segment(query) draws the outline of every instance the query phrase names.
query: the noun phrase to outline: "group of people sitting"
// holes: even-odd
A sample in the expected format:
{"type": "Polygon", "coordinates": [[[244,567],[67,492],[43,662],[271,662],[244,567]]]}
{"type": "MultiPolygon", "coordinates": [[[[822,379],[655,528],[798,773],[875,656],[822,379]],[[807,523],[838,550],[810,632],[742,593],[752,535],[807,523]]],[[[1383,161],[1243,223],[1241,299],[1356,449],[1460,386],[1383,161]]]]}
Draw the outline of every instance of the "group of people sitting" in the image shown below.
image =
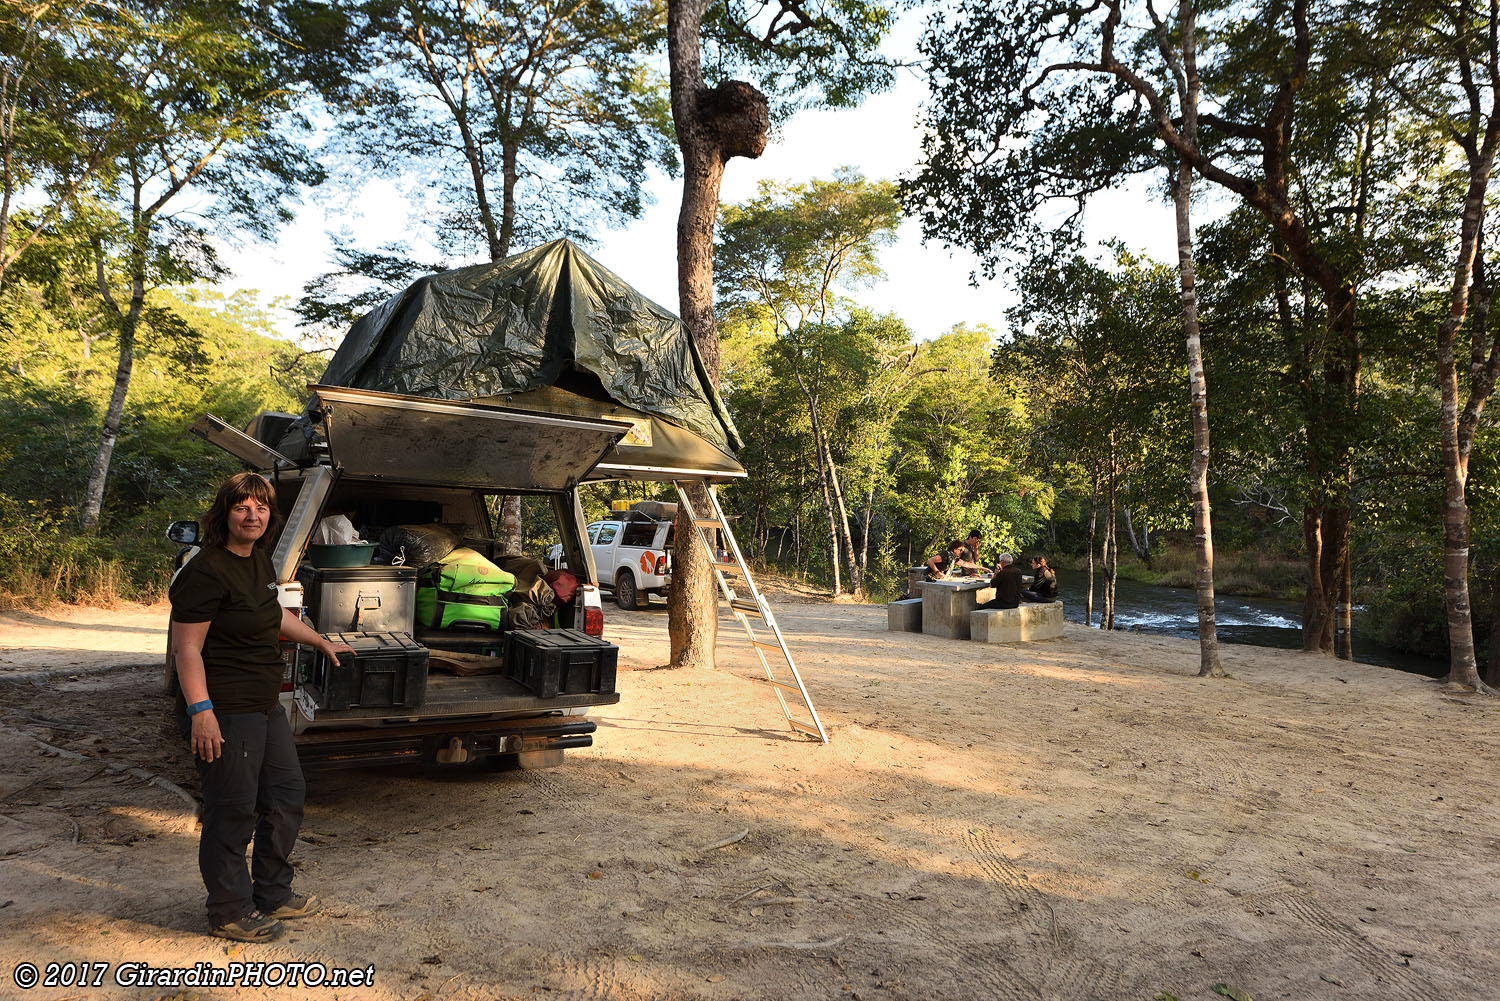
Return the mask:
{"type": "MultiPolygon", "coordinates": [[[[979,608],[1006,609],[1019,607],[1022,602],[1051,602],[1056,600],[1058,592],[1056,575],[1042,556],[1032,557],[1031,564],[1033,572],[1030,587],[1026,587],[1026,577],[1009,552],[999,554],[989,583],[996,591],[993,599],[978,606],[979,608]]],[[[980,563],[978,552],[982,535],[977,529],[970,532],[966,540],[952,540],[945,550],[927,561],[924,579],[931,581],[945,580],[953,576],[990,574],[991,570],[980,563]]]]}

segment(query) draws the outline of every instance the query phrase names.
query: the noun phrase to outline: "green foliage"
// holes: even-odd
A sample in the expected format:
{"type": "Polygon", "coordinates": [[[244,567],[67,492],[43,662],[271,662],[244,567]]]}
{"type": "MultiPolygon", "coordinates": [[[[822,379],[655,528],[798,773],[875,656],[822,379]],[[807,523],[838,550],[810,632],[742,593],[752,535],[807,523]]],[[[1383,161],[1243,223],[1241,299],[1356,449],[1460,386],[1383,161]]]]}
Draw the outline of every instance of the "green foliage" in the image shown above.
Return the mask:
{"type": "Polygon", "coordinates": [[[648,203],[644,185],[652,168],[675,174],[678,165],[666,79],[650,57],[663,38],[663,8],[642,0],[579,0],[569,3],[436,0],[354,0],[335,6],[352,37],[331,80],[340,100],[333,149],[366,169],[349,172],[338,183],[356,193],[372,171],[391,178],[415,197],[435,201],[433,217],[412,234],[371,253],[343,246],[339,270],[308,281],[300,308],[305,325],[342,325],[436,266],[417,262],[412,243],[431,242],[444,256],[469,257],[478,252],[492,260],[564,236],[587,246],[599,231],[639,217],[648,203]]]}
{"type": "Polygon", "coordinates": [[[66,314],[48,309],[38,287],[17,281],[0,293],[0,497],[0,538],[9,549],[0,559],[0,601],[31,604],[53,601],[153,600],[161,595],[172,548],[160,539],[165,525],[174,518],[200,516],[222,478],[240,467],[235,460],[185,431],[203,412],[212,412],[238,427],[262,410],[297,410],[305,384],[316,375],[321,361],[270,335],[270,323],[246,293],[226,297],[207,292],[156,293],[148,302],[131,398],[115,451],[114,484],[102,513],[100,538],[90,539],[72,533],[115,368],[96,326],[65,324],[66,314]]]}
{"type": "Polygon", "coordinates": [[[728,0],[705,4],[702,26],[703,63],[714,76],[707,85],[738,78],[752,80],[769,98],[773,123],[782,122],[797,110],[810,107],[854,107],[867,94],[889,88],[899,64],[878,54],[879,46],[895,23],[897,11],[908,2],[889,3],[882,0],[815,0],[774,4],[758,0],[728,0]]]}

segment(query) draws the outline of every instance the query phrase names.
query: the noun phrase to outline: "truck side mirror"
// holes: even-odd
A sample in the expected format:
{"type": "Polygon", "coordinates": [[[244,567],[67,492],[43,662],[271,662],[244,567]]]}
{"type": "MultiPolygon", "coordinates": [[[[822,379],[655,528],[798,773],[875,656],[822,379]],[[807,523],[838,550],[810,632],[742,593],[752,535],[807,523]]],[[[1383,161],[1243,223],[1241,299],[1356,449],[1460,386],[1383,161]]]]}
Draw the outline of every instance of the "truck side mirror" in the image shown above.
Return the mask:
{"type": "Polygon", "coordinates": [[[190,520],[181,520],[170,523],[165,536],[172,542],[185,545],[193,545],[199,542],[200,536],[199,526],[198,522],[190,520]]]}

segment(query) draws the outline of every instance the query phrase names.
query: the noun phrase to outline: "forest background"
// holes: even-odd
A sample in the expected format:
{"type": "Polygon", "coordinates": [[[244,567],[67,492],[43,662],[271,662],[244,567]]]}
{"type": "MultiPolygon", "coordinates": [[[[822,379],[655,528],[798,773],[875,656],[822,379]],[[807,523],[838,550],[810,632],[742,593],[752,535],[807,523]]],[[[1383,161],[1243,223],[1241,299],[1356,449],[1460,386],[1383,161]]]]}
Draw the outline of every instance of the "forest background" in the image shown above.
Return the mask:
{"type": "MultiPolygon", "coordinates": [[[[664,4],[648,2],[37,3],[4,0],[0,42],[0,145],[4,174],[0,269],[0,600],[12,605],[160,598],[173,550],[160,536],[168,520],[198,514],[233,461],[184,431],[204,411],[240,426],[261,409],[295,411],[349,321],[424,273],[506,255],[562,235],[586,245],[642,212],[646,178],[679,170],[666,81],[664,4]],[[292,340],[255,296],[224,291],[223,246],[271,239],[301,201],[375,175],[402,178],[440,209],[419,241],[404,233],[376,252],[341,246],[338,269],[291,290],[304,329],[292,340]]],[[[932,89],[925,160],[903,178],[866,178],[850,169],[807,184],[765,184],[755,198],[721,207],[715,271],[724,394],[744,438],[749,480],[725,492],[744,546],[763,565],[876,600],[904,591],[906,568],[977,527],[989,552],[1011,549],[1184,588],[1194,583],[1188,460],[1192,447],[1177,268],[1126,245],[1081,243],[1066,209],[1002,202],[1000,187],[980,191],[1031,228],[998,238],[963,214],[963,178],[943,177],[945,140],[966,127],[947,96],[988,92],[952,49],[968,30],[1003,38],[1018,22],[986,22],[983,4],[925,10],[919,71],[932,89]],[[973,249],[1015,293],[1002,318],[919,339],[903,316],[867,305],[900,222],[915,216],[933,237],[973,249]]],[[[1447,313],[1461,168],[1445,129],[1399,92],[1380,59],[1331,58],[1368,28],[1357,5],[1313,4],[1319,60],[1292,136],[1293,191],[1318,246],[1357,282],[1358,405],[1320,412],[1307,373],[1323,364],[1324,293],[1292,266],[1269,225],[1241,207],[1196,228],[1198,295],[1215,443],[1210,479],[1219,592],[1301,597],[1307,584],[1304,511],[1322,488],[1306,457],[1332,426],[1346,443],[1355,629],[1398,649],[1445,657],[1439,385],[1433,333],[1447,313]]],[[[895,61],[874,56],[896,6],[844,0],[819,4],[709,5],[706,65],[754,76],[779,123],[806,106],[848,106],[889,84],[895,61]],[[818,21],[800,50],[760,44],[787,10],[818,21]]],[[[1251,29],[1287,18],[1286,3],[1222,9],[1203,62],[1225,109],[1272,91],[1296,41],[1251,29]]],[[[1481,661],[1487,663],[1500,575],[1500,496],[1492,421],[1480,421],[1469,472],[1471,590],[1481,661]]],[[[1135,175],[1165,201],[1170,163],[1137,132],[1123,131],[1066,154],[1079,199],[1135,175]]],[[[599,487],[590,514],[649,487],[599,487]]],[[[1011,180],[1041,169],[1006,146],[1011,180]]],[[[1112,105],[1122,96],[1101,83],[1073,95],[1112,105]]]]}

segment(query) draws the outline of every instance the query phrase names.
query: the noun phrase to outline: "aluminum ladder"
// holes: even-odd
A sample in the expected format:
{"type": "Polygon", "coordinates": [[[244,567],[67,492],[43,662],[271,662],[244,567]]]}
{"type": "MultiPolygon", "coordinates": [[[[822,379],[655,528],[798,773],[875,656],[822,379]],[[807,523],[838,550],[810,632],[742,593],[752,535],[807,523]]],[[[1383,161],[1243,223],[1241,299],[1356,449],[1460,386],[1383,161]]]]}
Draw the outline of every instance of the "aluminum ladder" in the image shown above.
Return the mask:
{"type": "Polygon", "coordinates": [[[791,729],[827,744],[828,737],[769,605],[756,587],[718,500],[713,484],[702,481],[673,481],[686,515],[708,555],[719,590],[744,630],[791,729]],[[699,482],[706,490],[712,517],[700,517],[689,496],[688,486],[699,482]],[[788,692],[805,706],[812,722],[806,723],[794,716],[794,705],[788,705],[788,692]],[[775,641],[768,642],[757,635],[751,616],[758,616],[775,641]],[[784,661],[793,683],[779,679],[772,662],[778,657],[784,661]],[[727,577],[727,573],[738,574],[749,597],[738,595],[727,577]],[[721,531],[726,548],[718,547],[710,537],[709,530],[721,531]],[[730,562],[722,561],[718,555],[727,550],[731,558],[730,562]]]}

